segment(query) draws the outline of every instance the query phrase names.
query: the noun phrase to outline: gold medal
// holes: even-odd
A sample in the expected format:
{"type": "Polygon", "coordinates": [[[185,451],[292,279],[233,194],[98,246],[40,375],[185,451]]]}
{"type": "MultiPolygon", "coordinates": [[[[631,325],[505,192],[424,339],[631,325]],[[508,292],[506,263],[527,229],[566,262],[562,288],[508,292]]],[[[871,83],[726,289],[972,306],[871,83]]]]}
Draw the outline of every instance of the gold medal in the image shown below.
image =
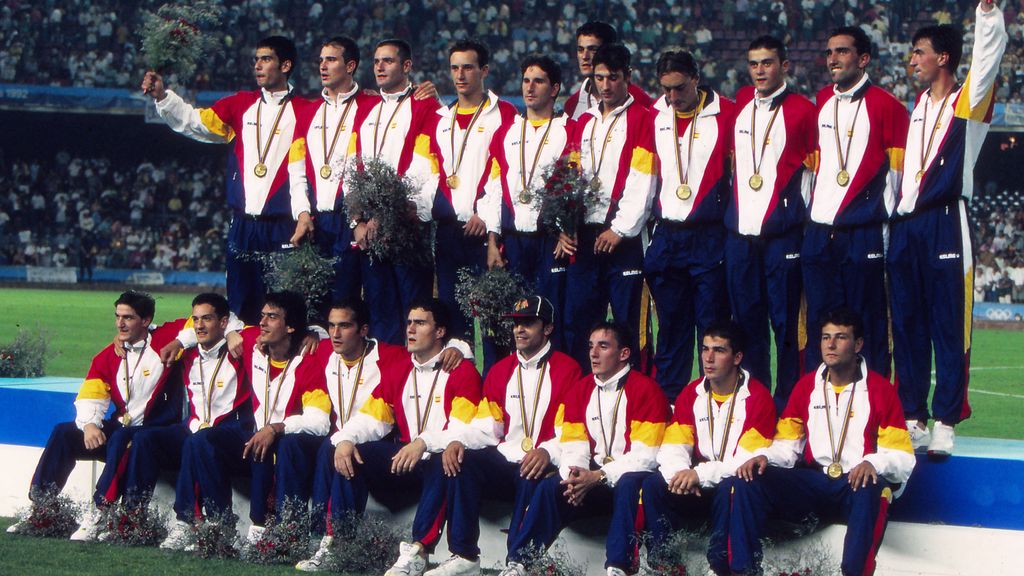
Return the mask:
{"type": "Polygon", "coordinates": [[[529,193],[524,191],[519,194],[518,198],[520,203],[525,204],[530,204],[533,198],[529,193]]]}
{"type": "Polygon", "coordinates": [[[199,425],[198,429],[201,430],[206,429],[211,427],[211,424],[208,422],[203,422],[199,425]]]}
{"type": "Polygon", "coordinates": [[[121,423],[126,427],[130,426],[132,419],[130,414],[126,412],[120,419],[121,423]]]}
{"type": "Polygon", "coordinates": [[[453,190],[458,188],[460,184],[460,178],[456,175],[452,175],[447,177],[446,182],[449,188],[453,190]]]}
{"type": "Polygon", "coordinates": [[[755,172],[749,179],[748,183],[751,189],[755,191],[759,191],[763,185],[763,179],[760,174],[755,172]]]}
{"type": "Polygon", "coordinates": [[[690,186],[684,183],[679,185],[676,190],[676,196],[681,200],[686,200],[690,198],[692,194],[692,190],[690,186]]]}
{"type": "Polygon", "coordinates": [[[608,464],[614,461],[613,457],[609,455],[609,456],[604,457],[602,461],[602,464],[608,464]]]}
{"type": "Polygon", "coordinates": [[[826,473],[829,478],[836,479],[840,478],[843,473],[842,465],[838,462],[833,462],[826,468],[826,473]]]}
{"type": "Polygon", "coordinates": [[[600,191],[602,184],[601,179],[596,175],[591,179],[590,184],[591,188],[596,191],[600,191]]]}
{"type": "Polygon", "coordinates": [[[923,178],[925,173],[923,169],[916,172],[915,177],[915,182],[919,183],[921,182],[923,178]]]}
{"type": "Polygon", "coordinates": [[[844,169],[839,171],[836,178],[837,182],[840,186],[845,187],[849,184],[850,180],[850,176],[847,170],[844,169]]]}
{"type": "Polygon", "coordinates": [[[255,165],[253,171],[254,175],[260,178],[265,177],[268,171],[267,167],[264,163],[260,162],[255,165]]]}
{"type": "Polygon", "coordinates": [[[320,168],[319,174],[322,179],[329,179],[332,174],[332,170],[330,166],[325,164],[320,168]]]}
{"type": "Polygon", "coordinates": [[[530,452],[534,447],[533,440],[529,437],[525,437],[521,442],[521,447],[524,452],[530,452]]]}

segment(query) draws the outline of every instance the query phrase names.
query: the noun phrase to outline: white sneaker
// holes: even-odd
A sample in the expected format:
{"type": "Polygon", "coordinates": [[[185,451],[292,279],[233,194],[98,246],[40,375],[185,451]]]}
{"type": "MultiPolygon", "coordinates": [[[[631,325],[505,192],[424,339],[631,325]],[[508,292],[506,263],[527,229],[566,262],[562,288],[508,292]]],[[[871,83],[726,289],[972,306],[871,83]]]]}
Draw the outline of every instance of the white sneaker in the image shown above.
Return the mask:
{"type": "Polygon", "coordinates": [[[265,533],[266,528],[262,526],[252,525],[249,528],[246,539],[246,542],[250,545],[254,545],[262,539],[265,533]]]}
{"type": "Polygon", "coordinates": [[[931,440],[931,434],[927,427],[921,428],[918,420],[906,420],[906,426],[910,436],[912,447],[915,452],[923,452],[928,446],[931,440]]]}
{"type": "Polygon", "coordinates": [[[414,543],[400,542],[400,555],[392,567],[386,571],[384,576],[422,576],[426,567],[427,559],[425,554],[421,554],[422,548],[418,543],[414,543]]]}
{"type": "Polygon", "coordinates": [[[6,533],[11,534],[19,534],[28,527],[28,520],[19,520],[6,528],[6,533]]]}
{"type": "Polygon", "coordinates": [[[437,567],[424,573],[424,576],[479,576],[481,573],[481,567],[479,557],[475,560],[470,560],[464,557],[453,554],[446,560],[437,567]]]}
{"type": "Polygon", "coordinates": [[[947,456],[951,455],[954,447],[955,439],[954,427],[950,426],[938,421],[934,423],[930,442],[927,449],[927,453],[932,456],[947,456]]]}
{"type": "Polygon", "coordinates": [[[523,564],[515,562],[508,562],[506,566],[499,574],[499,576],[526,576],[527,572],[525,567],[523,564]]]}
{"type": "Polygon", "coordinates": [[[95,508],[91,508],[86,513],[78,529],[68,538],[72,541],[89,542],[96,541],[99,537],[103,527],[103,512],[95,508]]]}
{"type": "Polygon", "coordinates": [[[327,569],[326,562],[330,552],[330,548],[333,540],[333,536],[325,535],[321,540],[318,548],[314,555],[309,559],[298,562],[295,567],[297,570],[307,572],[319,572],[327,569]]]}
{"type": "Polygon", "coordinates": [[[179,520],[175,520],[166,537],[159,546],[160,549],[180,551],[186,550],[192,542],[192,537],[193,526],[189,523],[179,520]]]}
{"type": "Polygon", "coordinates": [[[608,567],[606,570],[607,576],[628,576],[627,572],[619,568],[615,567],[608,567]]]}

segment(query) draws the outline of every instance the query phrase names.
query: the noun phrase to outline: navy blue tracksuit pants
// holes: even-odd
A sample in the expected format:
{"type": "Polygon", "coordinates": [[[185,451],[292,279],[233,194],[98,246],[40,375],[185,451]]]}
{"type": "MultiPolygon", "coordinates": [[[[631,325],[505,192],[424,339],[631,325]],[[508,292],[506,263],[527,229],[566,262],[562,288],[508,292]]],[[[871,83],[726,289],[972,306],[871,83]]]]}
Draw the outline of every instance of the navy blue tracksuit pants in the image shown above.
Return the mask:
{"type": "Polygon", "coordinates": [[[115,501],[122,495],[124,488],[124,470],[127,464],[129,446],[134,436],[145,427],[138,426],[123,427],[120,422],[113,420],[103,420],[101,428],[107,439],[105,444],[93,450],[86,450],[84,443],[84,433],[76,427],[75,422],[65,422],[56,425],[51,433],[31,480],[31,489],[46,489],[53,487],[59,490],[64,487],[78,460],[98,460],[106,463],[95,487],[93,499],[97,506],[102,506],[115,501]]]}
{"type": "Polygon", "coordinates": [[[759,566],[762,553],[760,539],[764,534],[769,516],[776,515],[790,521],[801,521],[814,514],[826,520],[839,520],[847,524],[841,567],[844,576],[868,576],[874,573],[876,555],[885,532],[891,489],[884,479],[854,491],[850,487],[846,473],[837,479],[831,479],[819,469],[803,468],[785,469],[769,466],[762,475],[749,482],[735,477],[727,479],[719,489],[732,494],[728,520],[729,548],[731,555],[728,568],[735,573],[753,573],[759,566]]]}
{"type": "MultiPolygon", "coordinates": [[[[410,474],[398,475],[390,472],[392,458],[404,446],[389,440],[380,440],[357,445],[363,464],[356,463],[355,476],[350,480],[337,473],[333,474],[327,513],[335,521],[343,519],[350,513],[361,514],[365,511],[370,489],[395,493],[420,490],[420,497],[412,527],[413,541],[420,543],[429,552],[433,550],[439,540],[446,518],[448,481],[443,473],[440,454],[432,454],[429,459],[418,463],[410,474]]],[[[317,476],[321,476],[323,467],[317,476]]]]}
{"type": "Polygon", "coordinates": [[[934,207],[892,222],[888,259],[893,325],[894,359],[899,396],[907,419],[926,420],[930,417],[927,402],[931,377],[932,347],[934,351],[936,382],[931,409],[931,417],[953,426],[971,415],[967,395],[972,330],[974,261],[966,208],[962,199],[950,205],[934,207]]]}
{"type": "MultiPolygon", "coordinates": [[[[182,450],[186,440],[192,434],[186,423],[172,425],[148,428],[135,435],[129,454],[125,485],[125,503],[132,507],[145,505],[152,493],[162,470],[177,470],[181,467],[182,450]]],[[[175,509],[179,507],[178,500],[183,497],[187,500],[179,504],[185,510],[195,510],[194,490],[185,490],[176,492],[175,509]]]]}
{"type": "Polygon", "coordinates": [[[862,352],[870,369],[886,376],[890,373],[891,361],[888,330],[888,302],[885,284],[885,270],[884,225],[880,224],[843,228],[807,223],[801,255],[805,297],[807,305],[806,323],[807,331],[807,343],[804,366],[807,371],[816,369],[820,364],[821,318],[833,308],[844,306],[858,312],[864,324],[864,345],[862,352]]]}
{"type": "Polygon", "coordinates": [[[729,303],[726,289],[724,257],[726,230],[722,224],[688,225],[663,220],[657,226],[644,258],[644,272],[656,307],[659,329],[655,357],[656,379],[671,404],[690,380],[693,369],[695,341],[713,320],[727,318],[729,314],[729,303]]]}
{"type": "Polygon", "coordinates": [[[248,325],[258,324],[267,288],[263,280],[264,274],[262,264],[250,257],[253,252],[278,252],[287,244],[295,230],[295,223],[290,216],[272,217],[254,217],[236,211],[229,227],[226,252],[227,296],[232,312],[248,325]]]}
{"type": "Polygon", "coordinates": [[[332,301],[361,297],[363,268],[369,265],[369,261],[358,247],[352,246],[353,236],[348,217],[341,206],[330,212],[318,212],[315,217],[314,240],[322,256],[333,258],[334,279],[331,291],[332,301]]]}
{"type": "Polygon", "coordinates": [[[767,385],[771,382],[769,324],[775,336],[777,376],[773,397],[779,414],[784,409],[792,388],[802,374],[800,332],[800,314],[802,291],[800,255],[803,232],[802,228],[796,227],[778,236],[767,238],[740,235],[730,231],[726,240],[726,280],[733,318],[747,333],[747,350],[741,363],[753,377],[767,385]]]}
{"type": "Polygon", "coordinates": [[[487,498],[514,502],[508,533],[507,544],[509,551],[516,539],[527,507],[530,503],[534,491],[541,480],[530,480],[520,477],[520,463],[510,462],[493,446],[479,450],[466,450],[460,473],[449,480],[448,498],[449,504],[449,548],[452,553],[469,558],[475,558],[480,554],[479,543],[481,501],[486,493],[487,498]]]}
{"type": "MultiPolygon", "coordinates": [[[[361,253],[363,289],[366,302],[371,315],[370,333],[381,341],[397,345],[404,345],[406,315],[412,302],[424,298],[430,297],[433,290],[433,262],[428,261],[429,255],[422,256],[425,260],[422,264],[414,265],[380,262],[371,258],[365,253],[361,253]]],[[[430,238],[430,224],[420,222],[417,226],[424,237],[430,238]]]]}
{"type": "Polygon", "coordinates": [[[637,533],[638,495],[644,480],[651,472],[624,473],[613,488],[603,485],[594,486],[587,494],[582,505],[578,507],[571,505],[563,495],[564,487],[558,474],[546,478],[539,482],[524,516],[520,529],[514,539],[510,538],[508,560],[522,563],[526,552],[539,548],[546,550],[555,540],[563,527],[576,520],[611,513],[611,521],[607,531],[605,567],[617,567],[630,573],[634,571],[639,540],[637,533]]]}
{"type": "Polygon", "coordinates": [[[582,227],[577,234],[577,251],[574,261],[567,267],[565,317],[565,329],[566,352],[575,359],[585,371],[590,365],[588,350],[590,330],[597,322],[605,320],[609,304],[614,319],[628,328],[632,337],[629,347],[636,352],[632,355],[633,361],[639,361],[641,312],[643,252],[640,237],[624,238],[612,254],[594,254],[595,239],[608,227],[587,225],[582,227]]]}
{"type": "Polygon", "coordinates": [[[507,261],[507,269],[523,277],[534,292],[548,299],[553,305],[555,312],[555,329],[551,336],[552,347],[557,350],[564,350],[563,334],[566,291],[566,273],[568,265],[568,258],[555,258],[553,253],[558,239],[544,232],[522,233],[507,229],[502,236],[504,255],[507,261]]]}
{"type": "Polygon", "coordinates": [[[673,494],[668,491],[668,485],[660,471],[655,471],[644,480],[642,487],[642,506],[645,530],[650,538],[647,542],[649,564],[656,568],[662,560],[662,555],[672,553],[666,547],[673,532],[688,527],[699,528],[711,520],[708,554],[709,566],[717,573],[728,574],[728,543],[727,524],[730,499],[728,491],[715,489],[703,489],[702,496],[673,494]]]}

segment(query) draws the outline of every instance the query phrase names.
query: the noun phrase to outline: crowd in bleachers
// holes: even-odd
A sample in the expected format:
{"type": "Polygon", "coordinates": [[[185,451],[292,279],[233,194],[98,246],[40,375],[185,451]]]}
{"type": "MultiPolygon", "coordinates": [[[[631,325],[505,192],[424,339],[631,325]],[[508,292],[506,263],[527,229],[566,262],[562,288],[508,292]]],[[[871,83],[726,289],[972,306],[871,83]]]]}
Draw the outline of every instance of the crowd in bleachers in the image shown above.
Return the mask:
{"type": "MultiPolygon", "coordinates": [[[[409,39],[417,51],[418,78],[432,79],[444,93],[448,92],[446,47],[454,40],[471,36],[484,40],[493,50],[490,87],[500,94],[518,95],[518,63],[529,51],[549,52],[562,64],[570,85],[578,83],[573,30],[587,19],[600,18],[614,23],[635,55],[636,79],[651,92],[656,86],[652,68],[660,47],[683,44],[702,57],[704,79],[728,95],[745,82],[746,73],[743,52],[750,38],[765,32],[785,38],[790,48],[795,86],[811,97],[827,80],[822,53],[828,30],[838,25],[861,24],[877,45],[877,62],[871,74],[903,100],[910,100],[917,91],[906,68],[910,37],[918,27],[937,22],[965,25],[969,41],[975,3],[970,0],[695,0],[637,0],[570,3],[542,0],[405,0],[383,3],[366,0],[284,2],[277,0],[212,0],[225,8],[221,26],[213,32],[223,48],[210,56],[195,78],[177,79],[190,88],[228,91],[252,85],[250,58],[257,39],[275,32],[294,37],[305,65],[296,80],[302,93],[318,92],[318,77],[313,68],[321,41],[340,32],[357,38],[367,58],[376,40],[393,35],[409,39]]],[[[0,8],[0,82],[50,85],[136,88],[144,68],[138,35],[144,12],[163,4],[162,0],[123,2],[119,0],[7,0],[0,8]]],[[[1004,79],[998,96],[1002,102],[1022,102],[1024,78],[1023,0],[1010,0],[1004,8],[1011,43],[1002,62],[1004,79]]],[[[373,85],[368,61],[358,75],[366,85],[373,85]]]]}
{"type": "Polygon", "coordinates": [[[187,170],[179,160],[133,164],[100,157],[81,157],[58,151],[54,157],[25,160],[5,160],[0,154],[0,264],[79,268],[79,279],[90,280],[94,268],[219,271],[224,268],[224,236],[229,216],[223,198],[223,169],[212,160],[189,161],[187,170]]]}
{"type": "Polygon", "coordinates": [[[1024,303],[1024,196],[1019,193],[999,192],[974,202],[972,209],[976,223],[976,237],[977,259],[975,268],[974,289],[976,302],[1024,303]]]}

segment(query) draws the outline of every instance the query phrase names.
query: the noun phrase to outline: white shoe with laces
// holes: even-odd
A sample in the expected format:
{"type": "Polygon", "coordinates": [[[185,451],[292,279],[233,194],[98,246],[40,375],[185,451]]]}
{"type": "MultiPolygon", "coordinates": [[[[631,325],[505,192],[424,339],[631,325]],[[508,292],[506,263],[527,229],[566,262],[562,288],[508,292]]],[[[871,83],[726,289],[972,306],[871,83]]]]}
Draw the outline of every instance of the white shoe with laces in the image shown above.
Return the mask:
{"type": "Polygon", "coordinates": [[[910,435],[913,450],[916,452],[923,452],[928,446],[931,440],[931,434],[926,427],[921,427],[918,420],[906,420],[907,429],[910,435]]]}
{"type": "Polygon", "coordinates": [[[392,567],[386,571],[384,576],[422,576],[427,564],[427,559],[425,553],[422,553],[422,547],[417,543],[400,542],[400,555],[392,567]]]}
{"type": "Polygon", "coordinates": [[[936,420],[932,429],[931,440],[928,445],[927,452],[929,456],[948,456],[952,454],[955,442],[955,436],[954,427],[950,426],[936,420]]]}
{"type": "Polygon", "coordinates": [[[104,515],[102,511],[93,507],[86,512],[78,529],[70,536],[69,540],[83,542],[92,542],[98,540],[103,528],[104,515]]]}
{"type": "Polygon", "coordinates": [[[481,573],[481,567],[479,557],[475,560],[471,560],[461,556],[453,554],[446,560],[437,567],[424,573],[424,576],[479,576],[481,573]]]}
{"type": "Polygon", "coordinates": [[[179,551],[183,551],[190,547],[192,543],[192,534],[193,528],[191,524],[180,520],[175,520],[166,537],[159,546],[159,549],[179,551]]]}
{"type": "Polygon", "coordinates": [[[617,567],[612,566],[607,568],[606,571],[607,576],[628,576],[627,572],[617,567]]]}
{"type": "Polygon", "coordinates": [[[499,574],[499,576],[526,576],[527,572],[525,567],[523,564],[516,562],[508,562],[506,566],[499,574]]]}
{"type": "Polygon", "coordinates": [[[27,529],[28,525],[28,520],[18,520],[13,524],[7,527],[5,531],[8,534],[18,534],[27,529]]]}
{"type": "Polygon", "coordinates": [[[317,572],[327,570],[326,562],[328,558],[333,540],[333,536],[325,535],[320,541],[319,547],[313,556],[309,559],[298,562],[295,566],[297,570],[307,572],[317,572]]]}
{"type": "Polygon", "coordinates": [[[266,528],[262,526],[252,525],[249,528],[246,538],[246,542],[250,545],[254,545],[262,539],[265,533],[266,528]]]}

